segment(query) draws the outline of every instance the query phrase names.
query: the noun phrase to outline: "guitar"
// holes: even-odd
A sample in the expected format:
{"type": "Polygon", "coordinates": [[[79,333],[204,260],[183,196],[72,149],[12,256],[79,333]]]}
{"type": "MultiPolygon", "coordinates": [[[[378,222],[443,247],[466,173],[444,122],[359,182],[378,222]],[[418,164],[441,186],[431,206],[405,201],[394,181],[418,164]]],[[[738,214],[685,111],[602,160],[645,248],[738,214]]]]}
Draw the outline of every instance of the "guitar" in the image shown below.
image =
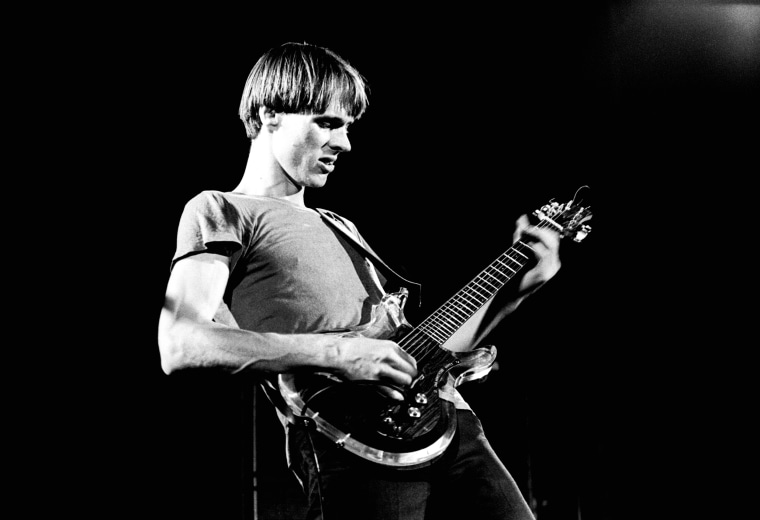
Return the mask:
{"type": "MultiPolygon", "coordinates": [[[[328,372],[300,371],[279,374],[275,385],[291,414],[314,424],[316,430],[343,448],[365,459],[382,465],[403,469],[414,469],[430,464],[440,457],[450,443],[457,428],[454,404],[440,397],[438,391],[486,376],[496,360],[496,350],[494,346],[481,347],[465,352],[453,352],[441,346],[531,260],[528,244],[518,241],[416,327],[411,327],[402,312],[409,291],[403,287],[396,293],[388,294],[373,308],[370,321],[361,327],[339,334],[345,337],[358,336],[392,340],[417,360],[418,375],[409,388],[400,388],[376,381],[348,381],[328,372]],[[404,401],[390,399],[387,391],[390,386],[404,395],[404,401]]],[[[564,204],[551,202],[533,213],[538,222],[537,226],[553,228],[563,237],[571,237],[576,242],[582,241],[592,229],[586,222],[592,217],[589,208],[575,207],[574,200],[564,204]]]]}

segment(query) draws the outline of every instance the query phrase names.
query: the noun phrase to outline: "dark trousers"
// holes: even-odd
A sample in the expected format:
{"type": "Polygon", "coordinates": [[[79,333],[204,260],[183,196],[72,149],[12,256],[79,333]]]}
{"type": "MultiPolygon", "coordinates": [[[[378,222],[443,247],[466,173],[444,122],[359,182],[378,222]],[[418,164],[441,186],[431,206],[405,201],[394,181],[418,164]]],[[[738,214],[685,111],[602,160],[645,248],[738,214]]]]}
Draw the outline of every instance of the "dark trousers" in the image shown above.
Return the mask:
{"type": "Polygon", "coordinates": [[[458,410],[458,430],[445,454],[430,466],[413,470],[400,470],[368,462],[340,448],[320,434],[301,426],[291,425],[288,432],[288,446],[291,468],[301,481],[309,502],[308,520],[431,520],[455,518],[468,518],[480,520],[532,520],[533,516],[514,480],[496,455],[486,439],[479,419],[470,411],[458,410]]]}

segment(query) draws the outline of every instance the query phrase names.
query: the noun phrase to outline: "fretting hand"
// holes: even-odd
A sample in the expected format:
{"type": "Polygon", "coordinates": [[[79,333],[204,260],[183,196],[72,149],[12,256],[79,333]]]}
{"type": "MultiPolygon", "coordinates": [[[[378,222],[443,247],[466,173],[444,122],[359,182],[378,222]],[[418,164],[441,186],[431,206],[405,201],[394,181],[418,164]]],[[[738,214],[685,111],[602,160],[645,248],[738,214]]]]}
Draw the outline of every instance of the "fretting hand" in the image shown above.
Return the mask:
{"type": "Polygon", "coordinates": [[[519,239],[530,247],[534,254],[537,261],[536,265],[526,272],[520,282],[519,291],[521,295],[526,295],[532,292],[556,275],[561,266],[559,255],[560,236],[557,232],[547,228],[540,228],[531,224],[527,216],[522,214],[516,222],[516,226],[513,238],[515,244],[519,239]]]}

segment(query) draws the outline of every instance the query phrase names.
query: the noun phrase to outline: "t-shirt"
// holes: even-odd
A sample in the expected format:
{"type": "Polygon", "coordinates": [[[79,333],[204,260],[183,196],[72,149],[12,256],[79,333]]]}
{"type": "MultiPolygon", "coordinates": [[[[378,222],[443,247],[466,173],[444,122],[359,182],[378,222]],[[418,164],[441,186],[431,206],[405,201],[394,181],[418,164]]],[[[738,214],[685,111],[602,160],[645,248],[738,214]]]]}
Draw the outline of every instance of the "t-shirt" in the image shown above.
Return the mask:
{"type": "MultiPolygon", "coordinates": [[[[372,305],[377,304],[383,295],[373,266],[343,237],[329,226],[316,211],[285,199],[208,191],[204,191],[192,198],[186,205],[180,220],[176,253],[172,262],[200,252],[218,252],[230,255],[230,279],[223,299],[240,328],[262,332],[297,333],[338,331],[353,327],[369,320],[372,305]]],[[[361,239],[351,222],[343,218],[343,222],[361,239]]]]}

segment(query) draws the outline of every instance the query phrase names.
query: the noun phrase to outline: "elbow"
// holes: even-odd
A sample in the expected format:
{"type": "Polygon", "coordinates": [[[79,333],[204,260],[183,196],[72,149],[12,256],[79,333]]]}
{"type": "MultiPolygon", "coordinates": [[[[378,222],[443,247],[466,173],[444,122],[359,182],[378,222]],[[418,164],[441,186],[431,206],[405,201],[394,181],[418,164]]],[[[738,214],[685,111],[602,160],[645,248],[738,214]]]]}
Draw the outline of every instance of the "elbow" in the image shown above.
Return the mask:
{"type": "Polygon", "coordinates": [[[169,375],[181,369],[183,356],[181,348],[176,343],[164,338],[159,338],[159,345],[161,368],[166,375],[169,375]]]}
{"type": "Polygon", "coordinates": [[[162,324],[159,325],[158,343],[160,356],[160,360],[162,371],[167,375],[180,371],[186,367],[187,353],[182,340],[177,333],[175,328],[162,324]]]}

